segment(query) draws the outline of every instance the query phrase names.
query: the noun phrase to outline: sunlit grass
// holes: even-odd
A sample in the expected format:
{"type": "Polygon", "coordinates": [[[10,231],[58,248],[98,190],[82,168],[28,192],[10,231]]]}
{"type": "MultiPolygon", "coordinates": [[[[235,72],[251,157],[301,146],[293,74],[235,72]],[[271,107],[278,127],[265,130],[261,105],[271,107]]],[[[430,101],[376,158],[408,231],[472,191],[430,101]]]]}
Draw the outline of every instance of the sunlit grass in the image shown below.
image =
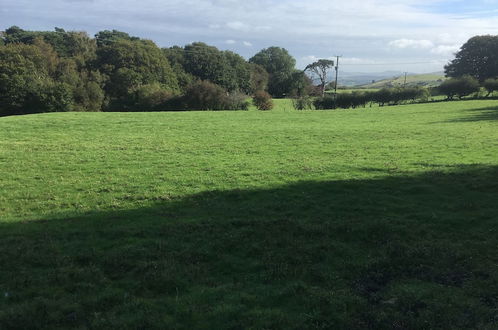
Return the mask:
{"type": "Polygon", "coordinates": [[[496,233],[498,181],[498,106],[496,101],[471,101],[332,111],[294,111],[290,100],[275,100],[275,111],[136,113],[59,113],[0,118],[0,307],[0,328],[213,328],[343,328],[354,329],[377,328],[494,328],[498,303],[498,239],[496,233]]]}

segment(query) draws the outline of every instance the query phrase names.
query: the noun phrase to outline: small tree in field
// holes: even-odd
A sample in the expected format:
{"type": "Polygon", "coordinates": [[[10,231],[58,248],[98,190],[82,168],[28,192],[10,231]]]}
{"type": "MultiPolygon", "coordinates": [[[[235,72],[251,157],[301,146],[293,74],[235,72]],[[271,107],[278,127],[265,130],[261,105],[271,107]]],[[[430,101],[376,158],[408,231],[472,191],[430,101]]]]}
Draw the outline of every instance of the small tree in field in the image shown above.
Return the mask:
{"type": "Polygon", "coordinates": [[[270,94],[264,91],[261,90],[256,92],[253,98],[253,102],[256,107],[260,110],[271,110],[273,107],[273,102],[271,98],[270,94]]]}
{"type": "Polygon", "coordinates": [[[334,61],[325,59],[321,59],[309,65],[305,68],[305,71],[310,71],[320,80],[321,96],[323,97],[325,93],[325,87],[327,83],[327,75],[329,71],[334,65],[334,61]]]}

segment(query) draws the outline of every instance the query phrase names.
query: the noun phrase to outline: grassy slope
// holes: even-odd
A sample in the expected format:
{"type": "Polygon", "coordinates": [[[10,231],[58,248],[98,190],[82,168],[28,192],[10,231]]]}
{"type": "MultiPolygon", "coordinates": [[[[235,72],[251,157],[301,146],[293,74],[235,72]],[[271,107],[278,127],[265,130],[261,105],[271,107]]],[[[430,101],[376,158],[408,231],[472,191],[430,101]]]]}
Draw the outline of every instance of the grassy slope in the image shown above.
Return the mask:
{"type": "MultiPolygon", "coordinates": [[[[444,74],[420,74],[416,75],[408,75],[406,80],[407,86],[415,86],[420,85],[428,87],[438,86],[440,83],[440,81],[445,79],[444,74]]],[[[394,87],[398,86],[400,87],[404,85],[405,80],[404,76],[399,76],[389,79],[379,80],[374,83],[366,85],[361,86],[362,88],[373,89],[378,89],[386,87],[394,87]]]]}
{"type": "Polygon", "coordinates": [[[498,108],[495,101],[458,102],[342,111],[203,112],[183,113],[63,113],[0,118],[0,310],[0,328],[212,328],[439,328],[496,328],[498,320],[498,258],[496,226],[498,215],[498,108]]]}

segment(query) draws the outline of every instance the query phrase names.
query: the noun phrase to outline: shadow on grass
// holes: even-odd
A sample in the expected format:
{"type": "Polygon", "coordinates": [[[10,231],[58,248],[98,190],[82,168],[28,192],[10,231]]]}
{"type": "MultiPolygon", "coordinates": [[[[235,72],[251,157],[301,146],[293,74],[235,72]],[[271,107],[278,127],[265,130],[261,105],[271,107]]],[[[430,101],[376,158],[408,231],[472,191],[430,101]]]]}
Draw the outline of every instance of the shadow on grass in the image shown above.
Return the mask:
{"type": "Polygon", "coordinates": [[[498,250],[497,219],[498,167],[471,166],[445,173],[436,171],[417,176],[349,181],[319,182],[300,182],[270,189],[211,191],[180,199],[155,201],[150,207],[136,210],[101,212],[64,219],[0,224],[0,328],[120,328],[230,329],[245,328],[266,329],[345,328],[350,329],[493,328],[498,325],[498,250]]]}
{"type": "Polygon", "coordinates": [[[443,123],[467,122],[490,121],[498,121],[498,105],[496,106],[488,107],[472,109],[467,110],[468,115],[460,118],[457,118],[445,121],[443,123]]]}

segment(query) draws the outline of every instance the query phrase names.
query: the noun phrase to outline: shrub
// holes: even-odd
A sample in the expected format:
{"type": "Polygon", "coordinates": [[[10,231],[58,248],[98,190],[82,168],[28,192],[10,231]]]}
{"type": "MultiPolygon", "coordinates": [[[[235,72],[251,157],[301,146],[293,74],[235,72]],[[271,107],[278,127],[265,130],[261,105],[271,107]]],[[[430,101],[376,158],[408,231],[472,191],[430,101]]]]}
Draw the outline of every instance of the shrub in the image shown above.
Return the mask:
{"type": "Polygon", "coordinates": [[[390,103],[397,104],[403,103],[409,101],[415,102],[417,100],[427,100],[429,96],[429,92],[426,88],[418,87],[408,87],[404,88],[400,88],[391,90],[391,99],[390,103]]]}
{"type": "Polygon", "coordinates": [[[451,100],[456,96],[460,99],[471,94],[479,92],[480,87],[478,81],[474,78],[470,76],[464,76],[462,77],[449,79],[443,82],[439,87],[440,92],[447,96],[448,99],[451,100]]]}
{"type": "Polygon", "coordinates": [[[332,95],[321,98],[315,100],[314,104],[317,109],[331,109],[340,108],[347,109],[351,108],[364,107],[369,101],[369,94],[361,92],[354,92],[350,93],[340,93],[335,96],[332,95]]]}
{"type": "Polygon", "coordinates": [[[332,95],[326,95],[326,96],[319,98],[315,99],[313,103],[315,109],[320,110],[331,109],[335,109],[336,107],[335,97],[332,95]]]}
{"type": "Polygon", "coordinates": [[[370,94],[362,92],[360,92],[354,91],[356,92],[348,93],[341,93],[337,95],[337,107],[348,109],[349,108],[365,107],[366,103],[370,102],[370,94]]]}
{"type": "Polygon", "coordinates": [[[483,87],[487,90],[488,94],[487,96],[489,97],[493,92],[498,91],[498,78],[490,78],[486,80],[485,80],[483,84],[483,87]]]}
{"type": "Polygon", "coordinates": [[[196,81],[188,87],[186,92],[182,99],[183,108],[187,110],[247,110],[249,106],[246,95],[238,92],[228,93],[225,89],[220,86],[208,81],[196,81]]]}
{"type": "Polygon", "coordinates": [[[354,98],[353,94],[351,93],[341,93],[336,95],[336,107],[340,108],[347,109],[351,108],[353,106],[354,98]]]}
{"type": "Polygon", "coordinates": [[[301,96],[292,99],[294,108],[297,110],[312,110],[313,108],[313,99],[309,96],[301,96]]]}
{"type": "Polygon", "coordinates": [[[184,101],[187,109],[204,110],[222,110],[226,109],[227,97],[227,91],[220,86],[215,84],[208,81],[197,81],[190,85],[187,89],[184,97],[184,101]]]}
{"type": "Polygon", "coordinates": [[[273,107],[273,102],[271,97],[270,94],[265,91],[258,91],[254,94],[253,101],[254,105],[260,110],[271,110],[273,107]]]}
{"type": "Polygon", "coordinates": [[[227,109],[234,110],[248,110],[249,108],[250,102],[247,95],[243,93],[239,92],[233,92],[229,94],[228,93],[227,99],[228,103],[227,104],[227,109]]]}
{"type": "Polygon", "coordinates": [[[386,104],[388,104],[393,100],[392,89],[384,88],[372,94],[372,101],[373,101],[379,104],[379,106],[383,106],[386,104]]]}
{"type": "Polygon", "coordinates": [[[160,110],[164,110],[162,106],[170,100],[173,96],[171,92],[165,89],[158,83],[154,83],[152,84],[144,85],[138,88],[135,93],[136,95],[136,101],[132,110],[147,111],[160,110]]]}

